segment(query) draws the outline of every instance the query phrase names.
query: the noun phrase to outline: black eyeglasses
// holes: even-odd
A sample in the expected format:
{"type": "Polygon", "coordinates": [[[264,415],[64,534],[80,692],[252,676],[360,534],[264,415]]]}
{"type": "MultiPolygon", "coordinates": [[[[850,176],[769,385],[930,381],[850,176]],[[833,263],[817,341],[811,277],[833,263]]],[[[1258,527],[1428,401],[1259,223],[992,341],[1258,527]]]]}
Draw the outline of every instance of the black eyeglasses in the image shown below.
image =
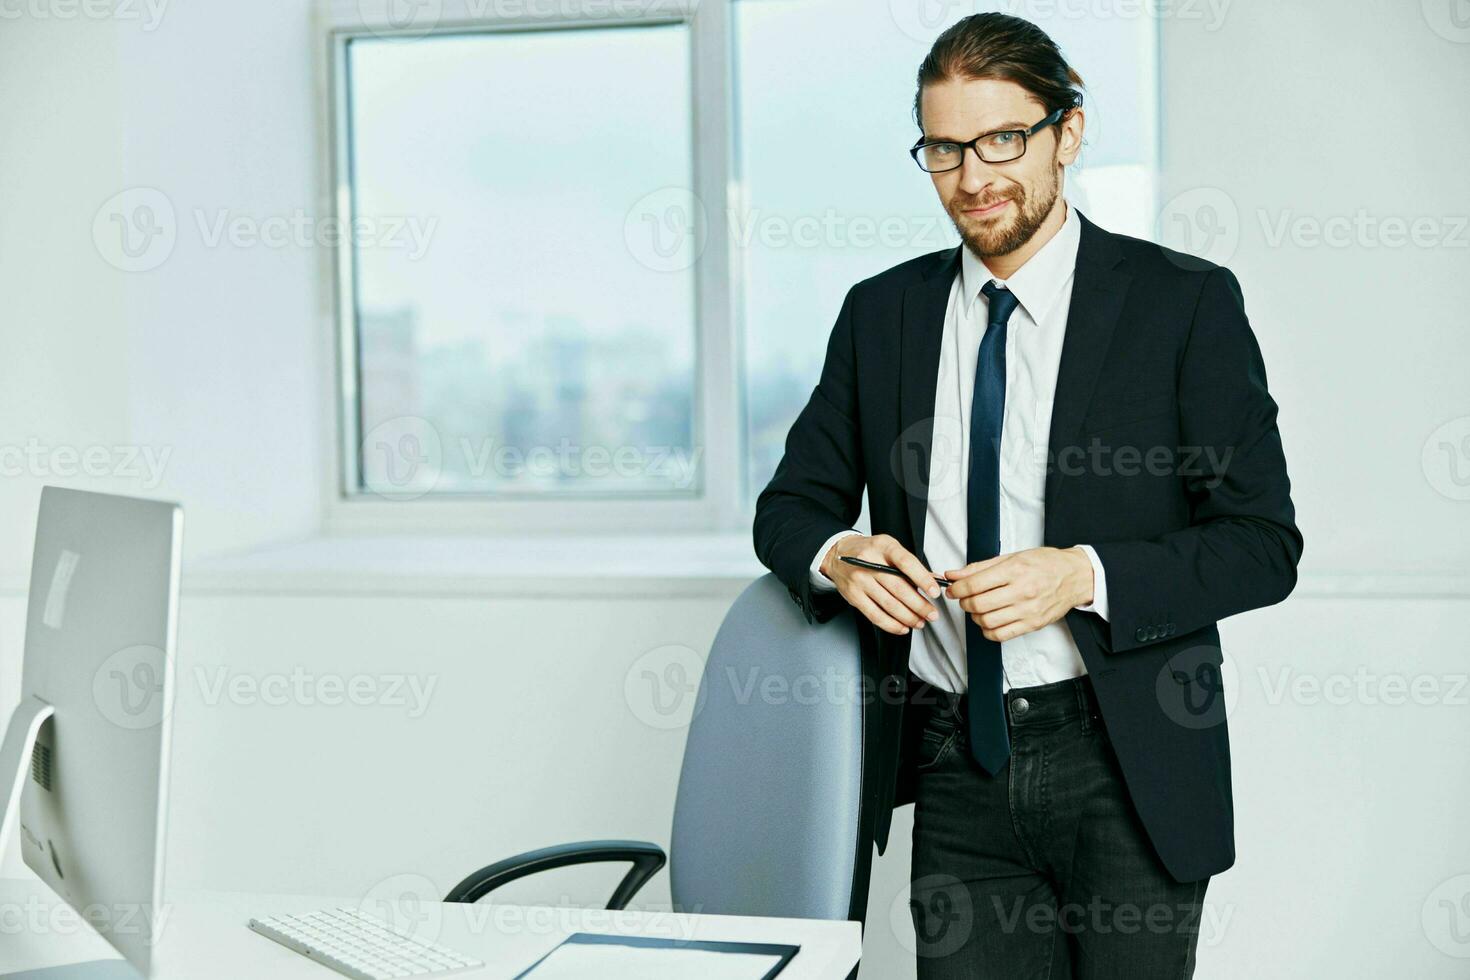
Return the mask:
{"type": "Polygon", "coordinates": [[[990,132],[964,143],[949,141],[924,142],[922,138],[908,152],[925,172],[932,173],[951,171],[962,166],[966,149],[973,147],[978,157],[986,163],[1011,162],[1023,156],[1026,150],[1028,137],[1060,121],[1072,107],[1064,107],[1053,112],[1028,129],[990,132]]]}

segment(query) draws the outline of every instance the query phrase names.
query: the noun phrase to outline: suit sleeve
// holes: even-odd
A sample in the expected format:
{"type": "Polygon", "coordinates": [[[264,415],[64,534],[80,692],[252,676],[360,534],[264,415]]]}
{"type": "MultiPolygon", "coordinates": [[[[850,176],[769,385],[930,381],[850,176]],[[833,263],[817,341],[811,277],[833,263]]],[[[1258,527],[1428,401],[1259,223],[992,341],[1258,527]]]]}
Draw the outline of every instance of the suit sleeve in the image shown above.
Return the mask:
{"type": "Polygon", "coordinates": [[[1077,546],[1085,552],[1093,569],[1094,589],[1094,596],[1092,602],[1076,607],[1082,611],[1096,613],[1103,621],[1110,620],[1110,609],[1108,599],[1106,576],[1105,571],[1095,550],[1089,545],[1084,544],[1077,546]]]}
{"type": "Polygon", "coordinates": [[[810,573],[812,558],[829,538],[850,529],[860,514],[863,486],[852,312],[854,301],[851,289],[847,294],[830,337],[819,383],[788,433],[783,456],[769,484],[757,498],[753,531],[755,551],[760,561],[786,585],[809,622],[826,621],[847,604],[837,591],[813,589],[810,573]]]}
{"type": "Polygon", "coordinates": [[[1206,275],[1179,368],[1180,467],[1190,514],[1190,526],[1151,539],[1092,544],[1107,572],[1110,618],[1103,628],[1112,652],[1121,652],[1202,628],[1237,613],[1282,601],[1294,587],[1304,540],[1296,524],[1282,444],[1277,425],[1277,406],[1268,391],[1263,358],[1245,313],[1238,282],[1228,269],[1215,268],[1206,275]]]}

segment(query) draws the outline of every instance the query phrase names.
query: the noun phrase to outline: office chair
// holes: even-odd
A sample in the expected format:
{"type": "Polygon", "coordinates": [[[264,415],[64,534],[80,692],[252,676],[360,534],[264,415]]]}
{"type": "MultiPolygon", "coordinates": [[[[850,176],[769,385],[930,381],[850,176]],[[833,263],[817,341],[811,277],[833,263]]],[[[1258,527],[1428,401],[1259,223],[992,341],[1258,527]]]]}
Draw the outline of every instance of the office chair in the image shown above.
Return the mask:
{"type": "MultiPolygon", "coordinates": [[[[863,801],[865,708],[872,688],[865,686],[857,625],[850,609],[820,626],[809,625],[776,576],[767,573],[744,590],[722,622],[706,663],[696,712],[689,729],[675,805],[671,843],[670,888],[675,909],[710,914],[860,920],[865,913],[872,844],[863,801]]],[[[446,902],[473,902],[526,875],[569,865],[625,861],[633,863],[606,905],[621,910],[665,863],[665,852],[652,842],[601,840],[553,846],[509,858],[475,871],[449,892],[446,902]]]]}

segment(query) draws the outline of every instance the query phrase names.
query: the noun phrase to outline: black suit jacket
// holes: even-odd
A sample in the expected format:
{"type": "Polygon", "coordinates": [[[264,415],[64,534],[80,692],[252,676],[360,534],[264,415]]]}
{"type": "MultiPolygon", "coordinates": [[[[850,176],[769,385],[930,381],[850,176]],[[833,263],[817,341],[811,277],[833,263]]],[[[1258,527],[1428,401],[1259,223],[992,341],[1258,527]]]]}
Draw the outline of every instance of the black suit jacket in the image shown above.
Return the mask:
{"type": "MultiPolygon", "coordinates": [[[[1081,238],[1052,414],[1043,543],[1058,548],[1090,543],[1101,559],[1109,592],[1110,620],[1073,609],[1065,618],[1087,668],[1132,801],[1164,866],[1179,881],[1196,880],[1226,869],[1234,862],[1232,793],[1217,621],[1233,614],[1278,602],[1293,589],[1303,541],[1296,525],[1274,401],[1236,279],[1229,270],[1148,242],[1103,231],[1080,215],[1081,238]]],[[[958,247],[908,261],[854,286],[846,296],[830,339],[819,383],[789,433],[783,459],[758,501],[753,531],[757,555],[786,585],[811,622],[828,620],[846,604],[838,594],[811,589],[808,568],[822,543],[857,520],[867,490],[872,532],[890,534],[922,559],[937,371],[947,298],[961,261],[958,247]]],[[[910,641],[867,626],[862,633],[875,684],[868,806],[879,851],[886,845],[892,807],[912,800],[903,720],[910,641]]]]}

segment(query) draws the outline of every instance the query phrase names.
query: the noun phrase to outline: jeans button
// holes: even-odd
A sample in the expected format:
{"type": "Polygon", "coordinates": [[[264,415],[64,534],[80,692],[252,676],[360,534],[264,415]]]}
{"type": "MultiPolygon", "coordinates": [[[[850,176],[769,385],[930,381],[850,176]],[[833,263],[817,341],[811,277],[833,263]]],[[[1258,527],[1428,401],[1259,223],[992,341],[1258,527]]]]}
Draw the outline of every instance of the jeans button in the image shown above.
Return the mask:
{"type": "Polygon", "coordinates": [[[1030,705],[1026,698],[1022,697],[1018,697],[1012,701],[1011,705],[1013,717],[1018,718],[1022,717],[1029,711],[1030,705]]]}

